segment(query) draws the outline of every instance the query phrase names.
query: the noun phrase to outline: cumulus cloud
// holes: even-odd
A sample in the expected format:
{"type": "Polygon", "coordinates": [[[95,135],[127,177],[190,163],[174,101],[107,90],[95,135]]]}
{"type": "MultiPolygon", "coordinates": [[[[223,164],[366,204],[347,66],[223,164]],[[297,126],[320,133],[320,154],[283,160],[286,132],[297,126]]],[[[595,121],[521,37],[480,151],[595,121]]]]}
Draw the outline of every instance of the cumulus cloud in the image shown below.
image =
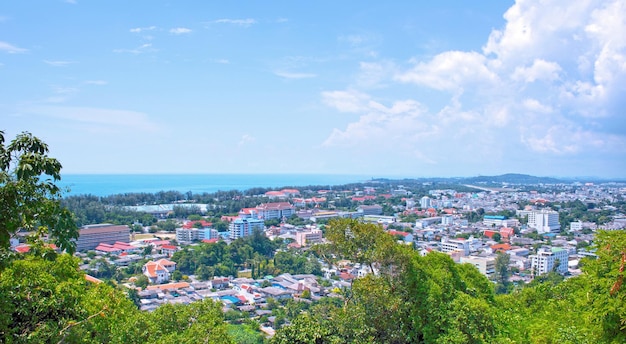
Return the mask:
{"type": "Polygon", "coordinates": [[[340,112],[358,114],[358,119],[341,128],[335,128],[322,144],[327,148],[354,147],[353,155],[366,146],[371,154],[394,157],[394,161],[416,159],[424,163],[437,164],[444,161],[470,164],[477,157],[488,157],[497,162],[514,152],[521,163],[542,156],[564,159],[603,152],[626,158],[626,118],[623,113],[626,103],[626,36],[618,33],[626,32],[626,3],[618,0],[553,1],[519,0],[503,15],[507,23],[501,28],[492,30],[481,51],[445,51],[428,58],[413,58],[408,68],[397,63],[361,62],[359,75],[348,89],[321,92],[322,102],[340,112]],[[394,91],[406,96],[408,87],[412,87],[414,96],[400,100],[395,99],[394,91]],[[372,89],[372,85],[385,85],[385,90],[372,89]],[[384,94],[383,101],[375,101],[378,93],[384,94]]]}
{"type": "Polygon", "coordinates": [[[486,83],[493,83],[497,82],[498,77],[487,65],[487,59],[484,55],[474,52],[449,51],[437,55],[431,61],[425,62],[418,62],[412,70],[397,75],[396,80],[403,82],[410,82],[439,90],[454,91],[462,91],[465,86],[486,83]]]}
{"type": "Polygon", "coordinates": [[[173,28],[169,30],[169,32],[176,35],[187,34],[192,32],[192,30],[187,28],[181,27],[176,27],[178,28],[173,28]]]}
{"type": "Polygon", "coordinates": [[[10,54],[23,53],[27,52],[29,50],[22,48],[13,45],[6,42],[0,41],[0,51],[3,51],[10,54]]]}

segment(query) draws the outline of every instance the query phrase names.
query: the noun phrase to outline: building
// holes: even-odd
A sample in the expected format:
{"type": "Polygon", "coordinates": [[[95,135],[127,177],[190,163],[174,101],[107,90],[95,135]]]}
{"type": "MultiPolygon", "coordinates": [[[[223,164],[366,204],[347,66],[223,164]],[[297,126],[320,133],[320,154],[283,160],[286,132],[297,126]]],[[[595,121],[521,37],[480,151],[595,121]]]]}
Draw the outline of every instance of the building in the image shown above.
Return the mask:
{"type": "Polygon", "coordinates": [[[245,237],[250,235],[256,230],[264,231],[265,226],[264,221],[260,219],[246,218],[239,218],[230,223],[229,228],[229,235],[230,239],[234,240],[238,238],[245,237]]]}
{"type": "Polygon", "coordinates": [[[530,255],[529,258],[531,261],[531,268],[537,276],[553,271],[563,274],[568,272],[568,264],[569,254],[567,250],[556,247],[543,247],[539,248],[539,249],[536,255],[530,255]]]}
{"type": "Polygon", "coordinates": [[[199,240],[206,240],[219,239],[219,233],[216,229],[212,228],[205,228],[199,230],[199,240]]]}
{"type": "Polygon", "coordinates": [[[196,228],[177,228],[176,231],[176,239],[178,242],[185,243],[189,243],[194,241],[199,240],[200,230],[196,228]]]}
{"type": "Polygon", "coordinates": [[[313,244],[320,243],[322,242],[322,231],[318,229],[312,229],[308,231],[298,232],[296,234],[296,242],[301,246],[309,246],[313,244]]]}
{"type": "Polygon", "coordinates": [[[278,202],[274,203],[268,203],[259,205],[255,208],[258,215],[260,219],[267,220],[288,218],[295,214],[295,207],[287,202],[278,202]]]}
{"type": "Polygon", "coordinates": [[[456,251],[461,251],[467,256],[470,252],[470,246],[468,241],[461,238],[459,239],[453,239],[443,238],[441,242],[441,251],[445,253],[456,251]]]}
{"type": "Polygon", "coordinates": [[[573,231],[582,231],[583,227],[583,222],[579,220],[580,221],[571,222],[570,225],[570,230],[573,231]]]}
{"type": "Polygon", "coordinates": [[[537,230],[538,234],[542,234],[554,232],[558,232],[560,229],[559,216],[558,212],[547,210],[543,210],[541,211],[533,211],[528,214],[528,227],[537,230]]]}
{"type": "Polygon", "coordinates": [[[441,219],[441,224],[445,226],[450,226],[454,224],[454,217],[451,215],[443,215],[441,219]]]}
{"type": "Polygon", "coordinates": [[[125,225],[102,224],[86,225],[79,229],[79,236],[76,242],[76,251],[92,250],[102,243],[112,245],[117,242],[124,243],[129,243],[130,239],[130,228],[125,225]]]}
{"type": "Polygon", "coordinates": [[[378,205],[361,205],[357,208],[357,212],[362,214],[363,215],[381,215],[383,214],[383,210],[382,206],[378,205]]]}
{"type": "Polygon", "coordinates": [[[468,263],[474,265],[478,269],[480,273],[490,278],[495,272],[495,256],[491,256],[485,257],[475,256],[460,257],[460,263],[468,263]]]}
{"type": "Polygon", "coordinates": [[[420,208],[425,209],[427,209],[431,207],[431,200],[429,197],[425,196],[420,199],[420,208]]]}
{"type": "Polygon", "coordinates": [[[176,269],[176,263],[165,259],[160,259],[157,261],[151,261],[147,263],[142,267],[142,271],[144,275],[148,277],[150,283],[155,283],[159,284],[170,280],[171,273],[176,269]]]}

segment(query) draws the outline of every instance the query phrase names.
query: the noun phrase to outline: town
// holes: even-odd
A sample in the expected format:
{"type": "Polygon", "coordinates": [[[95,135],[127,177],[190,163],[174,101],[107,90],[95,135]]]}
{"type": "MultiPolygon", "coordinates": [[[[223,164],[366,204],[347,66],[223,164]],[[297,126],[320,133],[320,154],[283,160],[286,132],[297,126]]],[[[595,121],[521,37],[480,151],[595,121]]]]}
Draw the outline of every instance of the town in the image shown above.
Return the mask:
{"type": "MultiPolygon", "coordinates": [[[[496,292],[506,293],[538,278],[567,278],[581,274],[579,264],[582,258],[595,256],[591,247],[596,230],[623,230],[626,226],[626,186],[613,183],[603,184],[583,183],[527,185],[448,185],[443,189],[436,183],[371,182],[327,189],[313,188],[288,188],[267,191],[254,195],[233,194],[233,200],[248,199],[257,206],[243,207],[235,214],[216,215],[226,199],[204,204],[191,200],[166,204],[124,206],[124,211],[151,215],[153,223],[148,225],[136,222],[130,225],[105,223],[84,225],[76,242],[77,253],[88,280],[98,284],[107,279],[128,288],[130,296],[141,310],[151,311],[165,303],[190,303],[208,298],[221,302],[227,320],[255,319],[263,331],[270,335],[311,303],[341,298],[354,279],[377,273],[375,268],[347,260],[326,261],[317,253],[316,246],[326,244],[325,229],[337,219],[353,219],[381,227],[401,244],[412,247],[422,255],[439,252],[449,255],[455,263],[472,265],[496,285],[496,292]]],[[[12,248],[19,252],[29,251],[29,246],[14,239],[12,248]]]]}

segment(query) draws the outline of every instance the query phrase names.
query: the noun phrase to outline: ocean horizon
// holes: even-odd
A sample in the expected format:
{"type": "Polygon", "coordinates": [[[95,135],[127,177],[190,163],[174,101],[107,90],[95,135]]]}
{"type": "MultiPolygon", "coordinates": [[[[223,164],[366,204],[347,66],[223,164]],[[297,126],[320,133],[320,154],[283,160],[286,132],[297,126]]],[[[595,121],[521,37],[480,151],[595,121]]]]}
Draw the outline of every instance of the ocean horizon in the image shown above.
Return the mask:
{"type": "Polygon", "coordinates": [[[173,191],[199,193],[211,193],[219,191],[229,191],[233,190],[244,191],[255,187],[274,188],[291,186],[300,187],[311,185],[326,185],[330,186],[369,181],[372,177],[360,175],[325,174],[62,174],[61,179],[57,184],[66,191],[64,196],[85,195],[105,196],[128,193],[156,193],[162,191],[173,191]]]}

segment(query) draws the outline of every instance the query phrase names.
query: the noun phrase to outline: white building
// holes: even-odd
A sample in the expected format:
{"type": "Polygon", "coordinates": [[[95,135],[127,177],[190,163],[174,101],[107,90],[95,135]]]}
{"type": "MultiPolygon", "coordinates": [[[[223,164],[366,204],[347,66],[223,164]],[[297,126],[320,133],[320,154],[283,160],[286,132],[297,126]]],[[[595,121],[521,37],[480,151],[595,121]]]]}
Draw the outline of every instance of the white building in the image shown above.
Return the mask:
{"type": "Polygon", "coordinates": [[[296,242],[301,246],[309,246],[316,243],[321,243],[322,241],[322,231],[318,229],[312,229],[309,231],[297,232],[296,235],[296,242]]]}
{"type": "Polygon", "coordinates": [[[454,217],[451,215],[443,215],[442,217],[441,224],[445,226],[449,226],[454,224],[454,217]]]}
{"type": "Polygon", "coordinates": [[[573,231],[582,231],[583,227],[583,222],[579,220],[580,221],[571,222],[570,225],[570,230],[573,231]]]}
{"type": "Polygon", "coordinates": [[[538,275],[544,274],[553,271],[563,274],[567,272],[569,254],[567,250],[556,247],[541,247],[538,251],[536,255],[530,255],[529,258],[531,261],[531,269],[538,275]]]}
{"type": "Polygon", "coordinates": [[[548,233],[553,232],[558,232],[560,229],[559,216],[558,212],[546,210],[542,210],[540,211],[533,211],[528,214],[528,227],[535,229],[540,234],[548,233]]]}
{"type": "Polygon", "coordinates": [[[493,256],[486,257],[472,256],[460,257],[460,263],[468,263],[474,265],[478,269],[480,273],[490,278],[495,272],[495,257],[493,256]]]}
{"type": "Polygon", "coordinates": [[[264,225],[264,221],[260,219],[246,218],[239,218],[230,223],[229,228],[230,233],[229,237],[234,240],[238,238],[249,236],[253,233],[255,229],[263,231],[265,227],[264,225]]]}
{"type": "Polygon", "coordinates": [[[199,230],[196,228],[192,228],[188,229],[184,228],[177,228],[176,231],[176,239],[178,242],[185,243],[189,243],[194,241],[199,240],[199,230]]]}
{"type": "Polygon", "coordinates": [[[151,283],[157,283],[157,284],[169,281],[171,274],[176,268],[176,263],[165,259],[160,259],[157,261],[151,261],[145,264],[142,269],[143,274],[146,275],[151,283]]]}
{"type": "Polygon", "coordinates": [[[468,241],[463,239],[453,239],[443,238],[441,242],[441,251],[445,253],[459,250],[463,252],[467,256],[470,252],[470,245],[468,241]]]}
{"type": "Polygon", "coordinates": [[[420,199],[420,207],[423,209],[427,209],[431,207],[431,200],[429,197],[425,196],[420,199]]]}

